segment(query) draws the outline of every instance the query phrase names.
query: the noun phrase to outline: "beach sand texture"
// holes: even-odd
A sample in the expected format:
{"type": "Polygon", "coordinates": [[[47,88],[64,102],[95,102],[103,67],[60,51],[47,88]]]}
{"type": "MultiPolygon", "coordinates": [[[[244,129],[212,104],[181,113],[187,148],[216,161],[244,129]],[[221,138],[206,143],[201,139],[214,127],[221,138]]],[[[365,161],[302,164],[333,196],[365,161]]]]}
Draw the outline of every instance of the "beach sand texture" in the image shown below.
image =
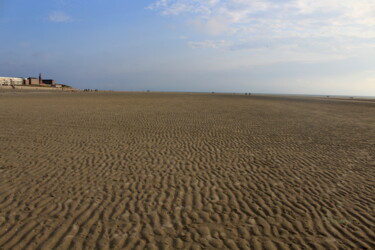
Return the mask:
{"type": "Polygon", "coordinates": [[[278,97],[212,94],[81,92],[77,93],[0,93],[0,249],[271,249],[375,249],[375,101],[335,100],[325,98],[278,97]]]}

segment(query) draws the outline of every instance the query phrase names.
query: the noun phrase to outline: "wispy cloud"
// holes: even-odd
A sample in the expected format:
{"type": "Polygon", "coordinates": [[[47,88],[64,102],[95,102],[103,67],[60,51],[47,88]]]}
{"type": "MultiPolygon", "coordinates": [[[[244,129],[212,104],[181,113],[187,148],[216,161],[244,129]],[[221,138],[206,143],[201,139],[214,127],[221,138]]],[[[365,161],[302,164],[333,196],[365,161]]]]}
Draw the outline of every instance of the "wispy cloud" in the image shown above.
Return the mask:
{"type": "Polygon", "coordinates": [[[207,20],[196,19],[189,21],[189,25],[195,28],[195,29],[207,34],[216,36],[225,33],[228,29],[228,23],[226,19],[219,17],[214,17],[207,20]]]}
{"type": "MultiPolygon", "coordinates": [[[[228,35],[241,44],[252,42],[255,38],[282,39],[288,39],[292,37],[303,39],[329,38],[331,44],[348,42],[347,36],[358,39],[375,39],[375,0],[326,0],[322,1],[306,0],[286,0],[282,1],[270,0],[176,0],[158,0],[148,7],[153,10],[158,11],[163,15],[171,15],[184,17],[189,25],[208,35],[228,35]]],[[[363,46],[369,44],[362,42],[363,46]]]]}
{"type": "Polygon", "coordinates": [[[189,38],[186,36],[180,36],[176,39],[182,40],[186,40],[189,38]]]}
{"type": "Polygon", "coordinates": [[[177,15],[188,12],[193,13],[199,13],[204,14],[208,12],[209,12],[210,8],[216,6],[216,4],[221,1],[219,0],[193,0],[195,1],[187,0],[159,0],[154,3],[148,6],[149,9],[157,10],[161,10],[162,15],[177,15]]]}
{"type": "Polygon", "coordinates": [[[227,41],[223,40],[215,41],[209,40],[207,41],[199,42],[195,42],[191,41],[187,43],[190,48],[195,48],[193,49],[202,48],[220,48],[227,47],[231,44],[227,41]]]}
{"type": "Polygon", "coordinates": [[[48,17],[49,21],[53,22],[57,22],[61,23],[66,22],[72,22],[75,20],[72,17],[61,11],[55,11],[51,13],[50,14],[48,17]]]}

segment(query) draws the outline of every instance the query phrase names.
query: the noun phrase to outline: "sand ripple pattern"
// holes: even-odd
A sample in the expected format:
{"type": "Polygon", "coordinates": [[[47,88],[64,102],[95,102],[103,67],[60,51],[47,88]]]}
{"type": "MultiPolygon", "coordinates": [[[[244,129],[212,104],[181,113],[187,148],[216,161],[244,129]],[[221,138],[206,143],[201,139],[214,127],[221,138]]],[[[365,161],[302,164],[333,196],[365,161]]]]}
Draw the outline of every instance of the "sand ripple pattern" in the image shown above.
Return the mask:
{"type": "Polygon", "coordinates": [[[254,249],[375,249],[375,103],[355,101],[207,94],[109,93],[19,93],[0,96],[0,249],[254,249]]]}

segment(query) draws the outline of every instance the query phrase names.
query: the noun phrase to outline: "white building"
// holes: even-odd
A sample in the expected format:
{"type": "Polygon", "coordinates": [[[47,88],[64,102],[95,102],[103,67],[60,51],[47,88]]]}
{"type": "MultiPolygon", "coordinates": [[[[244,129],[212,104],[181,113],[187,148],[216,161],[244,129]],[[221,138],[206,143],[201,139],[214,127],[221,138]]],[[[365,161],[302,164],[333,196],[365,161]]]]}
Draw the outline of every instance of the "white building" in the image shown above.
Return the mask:
{"type": "Polygon", "coordinates": [[[0,77],[0,86],[4,86],[19,85],[23,85],[24,83],[24,79],[22,78],[6,77],[0,77]]]}

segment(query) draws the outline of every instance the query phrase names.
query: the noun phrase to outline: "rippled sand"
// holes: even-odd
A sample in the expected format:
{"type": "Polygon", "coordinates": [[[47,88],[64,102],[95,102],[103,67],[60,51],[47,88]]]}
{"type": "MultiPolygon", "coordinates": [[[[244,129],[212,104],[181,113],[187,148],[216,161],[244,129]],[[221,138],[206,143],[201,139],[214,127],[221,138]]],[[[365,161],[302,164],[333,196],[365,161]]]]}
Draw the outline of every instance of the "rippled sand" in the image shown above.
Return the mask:
{"type": "Polygon", "coordinates": [[[375,102],[367,101],[303,98],[207,94],[109,93],[81,93],[0,93],[0,249],[93,249],[144,249],[200,249],[204,248],[215,249],[332,249],[375,248],[375,102]]]}

